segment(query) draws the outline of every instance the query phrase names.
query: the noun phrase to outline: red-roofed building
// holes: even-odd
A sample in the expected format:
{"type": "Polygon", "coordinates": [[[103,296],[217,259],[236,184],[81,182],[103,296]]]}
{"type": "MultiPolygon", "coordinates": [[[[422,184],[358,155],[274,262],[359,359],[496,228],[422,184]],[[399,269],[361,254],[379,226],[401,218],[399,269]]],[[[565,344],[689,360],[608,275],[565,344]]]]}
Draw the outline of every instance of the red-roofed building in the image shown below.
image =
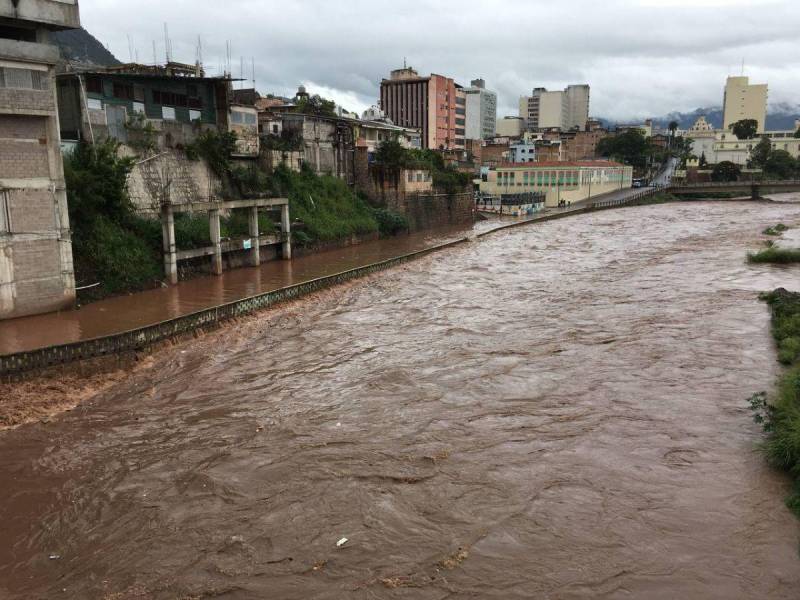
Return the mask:
{"type": "Polygon", "coordinates": [[[611,161],[591,160],[589,161],[558,161],[515,163],[502,163],[489,169],[485,180],[480,185],[480,191],[483,196],[498,197],[514,194],[533,192],[543,193],[546,197],[546,206],[553,207],[576,202],[617,190],[632,187],[632,167],[611,161]]]}

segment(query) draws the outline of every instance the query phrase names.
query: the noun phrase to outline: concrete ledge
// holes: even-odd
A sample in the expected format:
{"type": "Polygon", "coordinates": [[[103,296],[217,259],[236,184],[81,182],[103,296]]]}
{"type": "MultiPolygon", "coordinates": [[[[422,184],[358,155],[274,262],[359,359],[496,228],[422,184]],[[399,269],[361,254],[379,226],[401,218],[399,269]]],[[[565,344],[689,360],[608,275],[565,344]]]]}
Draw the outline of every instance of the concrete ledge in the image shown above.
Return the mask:
{"type": "Polygon", "coordinates": [[[26,0],[18,4],[9,0],[0,0],[0,17],[26,20],[31,22],[44,24],[54,29],[74,29],[80,27],[78,0],[26,0]]]}
{"type": "MultiPolygon", "coordinates": [[[[201,257],[214,255],[216,251],[214,245],[201,248],[177,251],[176,256],[177,260],[184,260],[201,257]]],[[[223,253],[245,250],[242,246],[242,239],[235,241],[227,241],[221,243],[221,249],[223,253]]],[[[272,235],[268,236],[261,236],[259,239],[259,246],[276,245],[281,244],[283,240],[281,236],[272,235]]]]}
{"type": "MultiPolygon", "coordinates": [[[[0,58],[23,62],[28,62],[38,64],[43,64],[54,65],[60,60],[60,52],[57,46],[54,45],[5,39],[0,38],[0,58]]],[[[4,16],[1,9],[0,16],[4,16]]]]}

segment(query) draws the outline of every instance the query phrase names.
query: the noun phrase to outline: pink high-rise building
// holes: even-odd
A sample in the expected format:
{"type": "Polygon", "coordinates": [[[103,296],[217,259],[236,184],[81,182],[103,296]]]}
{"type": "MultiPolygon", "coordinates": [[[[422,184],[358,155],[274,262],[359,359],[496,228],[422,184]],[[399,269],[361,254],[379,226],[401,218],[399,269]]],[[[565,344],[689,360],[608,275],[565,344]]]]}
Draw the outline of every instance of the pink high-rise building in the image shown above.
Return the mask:
{"type": "Polygon", "coordinates": [[[453,79],[434,74],[422,78],[413,68],[405,67],[391,72],[390,79],[382,79],[380,95],[381,108],[394,124],[404,127],[421,129],[423,147],[433,149],[465,149],[466,98],[461,86],[455,83],[453,79]]]}

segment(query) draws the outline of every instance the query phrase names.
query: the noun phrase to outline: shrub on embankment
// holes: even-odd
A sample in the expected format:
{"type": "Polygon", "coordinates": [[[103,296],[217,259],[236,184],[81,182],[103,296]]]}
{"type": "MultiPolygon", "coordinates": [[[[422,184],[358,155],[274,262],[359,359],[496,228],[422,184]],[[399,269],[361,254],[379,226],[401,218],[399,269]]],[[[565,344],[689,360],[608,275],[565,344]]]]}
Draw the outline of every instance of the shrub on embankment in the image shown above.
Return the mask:
{"type": "MultiPolygon", "coordinates": [[[[118,143],[110,141],[99,144],[81,144],[64,159],[77,287],[91,287],[78,293],[81,303],[113,295],[142,290],[159,285],[163,279],[162,234],[160,220],[137,215],[127,193],[126,182],[134,161],[118,156],[118,143]]],[[[310,245],[378,232],[385,237],[407,231],[408,223],[403,217],[386,210],[373,208],[351,190],[343,180],[332,176],[319,176],[306,169],[298,173],[280,166],[271,176],[261,171],[248,179],[248,191],[257,196],[284,196],[289,198],[292,221],[303,222],[294,235],[295,244],[310,245]]],[[[211,244],[207,215],[175,214],[176,245],[180,249],[194,249],[211,244]]],[[[220,220],[221,238],[240,238],[249,236],[248,209],[236,209],[220,220]]],[[[262,234],[277,233],[277,213],[259,211],[259,229],[262,234]]],[[[230,163],[219,158],[225,154],[204,152],[216,161],[215,168],[224,170],[232,167],[230,163]]],[[[213,150],[219,145],[213,141],[209,143],[213,150]]],[[[234,181],[241,182],[244,178],[233,176],[234,181]]]]}
{"type": "Polygon", "coordinates": [[[779,379],[774,396],[770,399],[764,391],[754,395],[749,400],[756,422],[762,425],[767,437],[762,446],[763,451],[770,464],[789,473],[794,479],[793,491],[787,499],[787,506],[800,517],[800,294],[779,289],[761,296],[770,306],[772,314],[772,333],[778,345],[779,360],[790,367],[779,379]]]}
{"type": "Polygon", "coordinates": [[[749,252],[747,255],[747,261],[750,263],[765,263],[784,264],[800,262],[800,249],[790,248],[782,248],[773,245],[758,252],[749,252]]]}
{"type": "Polygon", "coordinates": [[[342,179],[327,175],[317,175],[307,169],[297,172],[280,165],[270,177],[272,192],[277,196],[284,196],[289,198],[292,220],[298,220],[304,225],[294,235],[295,241],[305,245],[348,238],[354,235],[362,235],[378,232],[384,235],[394,235],[407,229],[407,223],[403,217],[385,210],[372,208],[360,197],[352,191],[342,179]]]}
{"type": "Polygon", "coordinates": [[[117,156],[117,143],[110,141],[100,144],[81,144],[65,157],[64,164],[72,238],[73,257],[77,287],[98,284],[80,295],[83,301],[150,287],[157,284],[163,276],[161,253],[161,227],[157,222],[149,222],[135,214],[126,190],[126,180],[132,166],[132,160],[117,156]]]}

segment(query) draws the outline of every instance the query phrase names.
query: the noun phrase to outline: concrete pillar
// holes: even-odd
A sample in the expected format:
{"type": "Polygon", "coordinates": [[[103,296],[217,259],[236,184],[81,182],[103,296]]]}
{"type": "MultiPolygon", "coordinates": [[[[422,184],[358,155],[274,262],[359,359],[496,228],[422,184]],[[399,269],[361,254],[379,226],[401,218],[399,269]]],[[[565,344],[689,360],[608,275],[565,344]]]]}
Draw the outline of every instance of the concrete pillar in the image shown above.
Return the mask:
{"type": "Polygon", "coordinates": [[[214,253],[212,257],[212,274],[221,275],[223,271],[222,264],[222,258],[219,209],[213,209],[208,212],[209,218],[209,228],[211,241],[214,248],[214,253]]]}
{"type": "Polygon", "coordinates": [[[174,216],[172,207],[168,205],[164,205],[161,209],[162,237],[163,243],[164,272],[169,284],[174,285],[178,283],[177,259],[177,254],[174,225],[174,216]]]}
{"type": "Polygon", "coordinates": [[[281,228],[283,240],[282,247],[282,257],[285,261],[291,259],[291,240],[290,221],[289,206],[288,203],[281,206],[281,228]]]}
{"type": "Polygon", "coordinates": [[[258,206],[254,206],[250,208],[249,217],[249,234],[251,238],[250,263],[253,266],[258,266],[260,263],[259,225],[258,220],[258,206]]]}

